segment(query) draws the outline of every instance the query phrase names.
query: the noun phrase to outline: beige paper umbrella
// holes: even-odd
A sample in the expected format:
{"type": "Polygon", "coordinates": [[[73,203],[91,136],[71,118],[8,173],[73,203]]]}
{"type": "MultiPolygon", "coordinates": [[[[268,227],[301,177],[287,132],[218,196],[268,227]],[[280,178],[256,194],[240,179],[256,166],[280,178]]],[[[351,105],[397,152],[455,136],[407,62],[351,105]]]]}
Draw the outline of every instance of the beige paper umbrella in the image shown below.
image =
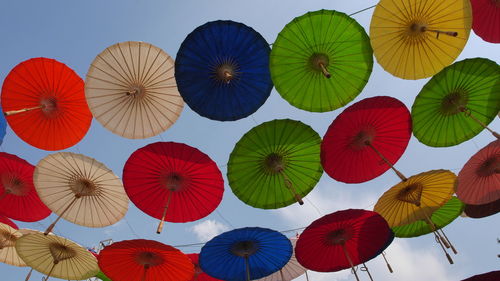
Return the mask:
{"type": "Polygon", "coordinates": [[[0,262],[15,266],[21,267],[26,265],[18,255],[15,246],[16,241],[23,235],[20,231],[4,223],[0,223],[0,262]]]}
{"type": "MultiPolygon", "coordinates": [[[[306,279],[309,280],[307,273],[307,269],[300,265],[295,256],[295,253],[293,253],[289,261],[283,268],[276,272],[272,274],[257,280],[260,281],[289,281],[294,279],[306,273],[306,279]]],[[[290,238],[292,245],[295,251],[296,242],[299,238],[290,238]]]]}
{"type": "Polygon", "coordinates": [[[53,277],[69,280],[83,280],[95,276],[99,271],[97,260],[89,251],[74,242],[62,237],[51,234],[46,236],[42,233],[34,233],[23,236],[17,240],[15,247],[19,255],[27,265],[40,272],[47,275],[46,281],[52,276],[53,277]]]}
{"type": "Polygon", "coordinates": [[[103,164],[94,159],[81,154],[66,152],[51,154],[44,158],[37,164],[34,174],[34,185],[42,201],[55,213],[59,216],[56,221],[49,226],[45,233],[49,233],[61,217],[76,224],[91,227],[102,227],[111,225],[119,221],[125,214],[128,208],[128,199],[121,181],[114,173],[103,164]]]}
{"type": "Polygon", "coordinates": [[[158,135],[167,129],[176,121],[184,106],[184,102],[178,91],[174,75],[174,60],[161,49],[147,43],[130,41],[112,45],[99,54],[92,63],[87,74],[85,84],[85,93],[88,105],[95,118],[106,128],[118,135],[132,139],[142,139],[158,135]]]}

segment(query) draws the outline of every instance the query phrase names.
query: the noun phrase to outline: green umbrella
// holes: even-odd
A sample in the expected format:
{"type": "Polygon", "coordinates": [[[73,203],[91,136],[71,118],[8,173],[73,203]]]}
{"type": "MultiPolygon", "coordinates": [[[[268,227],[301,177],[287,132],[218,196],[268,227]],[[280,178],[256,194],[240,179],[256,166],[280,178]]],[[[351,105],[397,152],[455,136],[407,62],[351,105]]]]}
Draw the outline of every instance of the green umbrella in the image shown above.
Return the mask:
{"type": "Polygon", "coordinates": [[[103,281],[113,281],[107,277],[103,272],[99,272],[95,277],[103,281]]]}
{"type": "Polygon", "coordinates": [[[362,90],[366,84],[371,73],[373,64],[372,50],[369,38],[362,26],[344,13],[330,10],[313,11],[296,18],[285,26],[279,34],[273,45],[270,56],[270,65],[271,77],[276,88],[283,98],[296,107],[307,111],[320,112],[332,111],[345,105],[355,98],[362,90]]]}
{"type": "MultiPolygon", "coordinates": [[[[444,227],[450,223],[458,217],[462,213],[465,206],[458,198],[453,197],[440,208],[434,212],[432,214],[430,218],[434,225],[436,229],[440,229],[444,227]]],[[[420,220],[413,223],[405,225],[393,227],[392,229],[396,237],[402,237],[406,238],[415,237],[427,234],[433,231],[432,227],[424,220],[420,220]]]]}
{"type": "Polygon", "coordinates": [[[285,119],[270,121],[255,127],[246,133],[238,142],[229,157],[227,177],[231,188],[236,196],[245,203],[254,207],[266,209],[272,209],[284,207],[296,202],[303,204],[302,197],[308,194],[314,187],[319,180],[323,172],[320,160],[320,148],[321,138],[312,128],[298,121],[285,119]]]}
{"type": "Polygon", "coordinates": [[[412,107],[413,133],[419,141],[429,146],[438,147],[457,145],[472,138],[486,128],[496,137],[500,138],[499,134],[486,127],[497,115],[500,109],[500,68],[498,64],[490,60],[482,58],[474,58],[457,62],[445,68],[431,79],[423,88],[416,98],[412,107]]]}

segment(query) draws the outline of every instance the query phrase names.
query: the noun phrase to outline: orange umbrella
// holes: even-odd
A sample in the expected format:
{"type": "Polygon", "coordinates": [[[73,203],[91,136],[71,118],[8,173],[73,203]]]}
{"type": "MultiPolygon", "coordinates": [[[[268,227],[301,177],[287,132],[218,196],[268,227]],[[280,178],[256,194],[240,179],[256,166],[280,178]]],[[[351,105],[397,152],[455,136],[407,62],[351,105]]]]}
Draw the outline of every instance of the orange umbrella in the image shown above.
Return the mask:
{"type": "Polygon", "coordinates": [[[64,149],[73,146],[82,139],[90,127],[92,116],[85,99],[83,80],[71,69],[64,64],[52,59],[44,58],[35,58],[23,62],[14,67],[5,79],[2,89],[1,101],[4,113],[10,126],[19,137],[32,146],[42,149],[51,151],[64,149]]]}

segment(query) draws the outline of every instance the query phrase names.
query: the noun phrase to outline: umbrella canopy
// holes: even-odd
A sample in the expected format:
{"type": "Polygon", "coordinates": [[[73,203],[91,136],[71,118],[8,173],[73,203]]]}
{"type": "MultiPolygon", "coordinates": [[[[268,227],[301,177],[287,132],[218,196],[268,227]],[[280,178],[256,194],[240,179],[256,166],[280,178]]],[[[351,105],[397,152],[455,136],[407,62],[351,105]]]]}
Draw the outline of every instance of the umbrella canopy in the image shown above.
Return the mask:
{"type": "Polygon", "coordinates": [[[500,140],[496,140],[487,145],[469,159],[458,175],[458,182],[456,190],[457,197],[467,204],[482,205],[490,203],[495,201],[500,200],[500,140]]]}
{"type": "MultiPolygon", "coordinates": [[[[287,264],[282,268],[278,271],[272,274],[257,280],[262,281],[289,281],[294,279],[306,273],[307,269],[300,265],[295,256],[295,253],[293,252],[291,257],[287,264]]],[[[291,243],[293,248],[295,249],[296,243],[298,238],[290,238],[291,243]]]]}
{"type": "Polygon", "coordinates": [[[272,209],[284,207],[296,202],[303,204],[302,197],[308,194],[314,187],[319,180],[323,172],[320,161],[320,148],[321,138],[312,128],[299,121],[286,119],[270,121],[260,124],[249,131],[238,141],[229,157],[227,175],[230,187],[238,198],[250,206],[267,209],[272,209]]]}
{"type": "Polygon", "coordinates": [[[46,233],[50,232],[58,220],[62,217],[73,223],[90,227],[104,227],[118,222],[125,214],[128,209],[128,199],[120,179],[109,169],[103,164],[94,159],[81,154],[77,154],[69,152],[62,152],[51,154],[40,160],[36,167],[33,178],[36,189],[42,201],[55,213],[60,217],[47,229],[46,233]]]}
{"type": "Polygon", "coordinates": [[[464,47],[468,39],[472,21],[471,8],[469,0],[442,0],[438,1],[430,0],[415,1],[411,0],[380,0],[376,7],[370,25],[370,37],[375,57],[380,65],[388,72],[397,77],[405,79],[419,79],[432,76],[454,61],[464,47]]]}
{"type": "Polygon", "coordinates": [[[97,260],[92,254],[83,247],[68,239],[54,235],[45,235],[42,233],[30,233],[32,234],[24,235],[17,240],[15,247],[19,255],[26,264],[36,270],[48,276],[45,280],[50,276],[62,279],[70,280],[80,280],[87,279],[96,275],[99,271],[97,260]]]}
{"type": "Polygon", "coordinates": [[[380,96],[361,100],[345,109],[333,122],[328,129],[321,144],[321,161],[326,173],[336,180],[347,183],[358,183],[370,180],[384,173],[399,159],[407,147],[411,134],[411,116],[405,105],[394,97],[380,96]]]}
{"type": "Polygon", "coordinates": [[[35,167],[26,161],[14,155],[2,152],[0,152],[0,213],[16,220],[28,222],[33,222],[41,220],[49,216],[51,212],[40,199],[33,184],[33,175],[35,167]]]}
{"type": "MultiPolygon", "coordinates": [[[[453,146],[470,139],[482,131],[497,115],[500,110],[500,71],[500,67],[496,62],[482,58],[474,58],[457,62],[441,71],[430,80],[426,84],[416,97],[412,107],[413,133],[420,142],[433,147],[453,146]]],[[[490,130],[499,139],[500,137],[497,133],[490,130]]]]}
{"type": "Polygon", "coordinates": [[[269,96],[273,86],[269,71],[269,57],[270,49],[269,45],[263,37],[253,29],[241,23],[218,20],[201,25],[188,35],[181,45],[177,54],[175,64],[175,76],[181,95],[190,108],[200,115],[214,120],[225,121],[237,120],[249,116],[262,106],[269,96]]]}
{"type": "Polygon", "coordinates": [[[436,228],[434,228],[430,225],[424,220],[419,220],[415,222],[405,225],[393,227],[392,229],[396,237],[416,237],[430,233],[436,229],[440,229],[451,223],[453,221],[464,211],[465,204],[455,197],[452,197],[449,201],[445,203],[442,207],[438,209],[431,214],[430,218],[436,228]]]}
{"type": "Polygon", "coordinates": [[[107,277],[103,272],[99,272],[96,276],[95,274],[95,277],[103,281],[113,281],[107,277]]]}
{"type": "Polygon", "coordinates": [[[7,224],[0,222],[0,262],[15,266],[26,266],[26,265],[19,256],[15,248],[16,241],[24,234],[17,230],[17,225],[15,228],[7,224]]]}
{"type": "Polygon", "coordinates": [[[214,161],[207,155],[195,148],[182,143],[168,142],[156,142],[136,150],[129,158],[125,164],[123,172],[123,179],[126,192],[133,203],[146,214],[161,220],[158,232],[160,232],[164,220],[171,222],[185,222],[194,221],[209,215],[221,202],[224,190],[224,184],[221,172],[214,161]]]}
{"type": "Polygon", "coordinates": [[[407,181],[403,181],[392,187],[381,196],[374,207],[374,211],[378,213],[386,219],[390,227],[405,225],[421,220],[429,220],[432,213],[434,212],[451,199],[455,189],[456,182],[456,178],[455,174],[447,170],[432,170],[430,171],[421,173],[408,178],[407,181]]]}
{"type": "Polygon", "coordinates": [[[303,110],[318,112],[332,111],[345,105],[355,98],[363,89],[366,84],[371,73],[373,64],[372,51],[368,36],[361,25],[345,14],[337,11],[329,10],[312,11],[296,18],[292,22],[288,23],[278,35],[273,45],[270,57],[270,63],[271,77],[279,94],[292,105],[303,110]]]}
{"type": "Polygon", "coordinates": [[[0,223],[5,224],[17,230],[18,229],[19,229],[17,225],[11,220],[7,217],[1,214],[0,215],[0,223]]]}
{"type": "Polygon", "coordinates": [[[114,243],[101,250],[98,258],[100,267],[104,274],[112,280],[129,281],[189,281],[193,277],[194,269],[193,265],[190,260],[184,253],[173,247],[153,240],[136,239],[134,240],[126,240],[114,243]]]}
{"type": "Polygon", "coordinates": [[[500,1],[496,0],[470,0],[472,8],[472,13],[473,17],[472,28],[476,34],[480,37],[485,41],[493,43],[500,43],[500,1]]]}
{"type": "Polygon", "coordinates": [[[464,210],[464,212],[468,217],[473,218],[482,218],[496,214],[500,212],[500,199],[499,199],[495,201],[487,204],[481,205],[476,205],[466,204],[464,210]]]}
{"type": "Polygon", "coordinates": [[[51,151],[65,149],[78,143],[85,135],[91,124],[92,116],[84,97],[84,82],[74,71],[64,64],[55,60],[46,58],[34,58],[23,62],[14,67],[5,79],[2,88],[1,100],[3,111],[12,130],[24,141],[37,148],[51,151]]]}
{"type": "Polygon", "coordinates": [[[191,260],[194,266],[194,276],[192,280],[190,281],[218,281],[221,279],[217,279],[212,277],[205,273],[204,273],[199,264],[199,254],[193,253],[195,254],[187,254],[187,255],[191,260]]]}
{"type": "Polygon", "coordinates": [[[0,114],[0,146],[3,142],[3,139],[6,133],[7,122],[3,114],[0,114]]]}
{"type": "Polygon", "coordinates": [[[358,209],[349,209],[335,212],[322,217],[314,221],[303,231],[298,240],[295,250],[296,257],[300,264],[306,268],[316,271],[323,272],[331,272],[353,267],[374,257],[385,249],[388,245],[388,241],[393,234],[384,218],[375,212],[358,209]]]}
{"type": "Polygon", "coordinates": [[[203,271],[211,276],[224,280],[235,281],[247,281],[261,278],[279,270],[288,262],[292,254],[293,250],[290,240],[280,233],[271,229],[255,227],[246,227],[232,230],[221,234],[215,237],[204,245],[200,253],[199,262],[203,271]]]}
{"type": "Polygon", "coordinates": [[[493,271],[486,273],[476,275],[463,280],[461,281],[498,281],[500,278],[500,270],[496,270],[498,271],[493,271]]]}
{"type": "Polygon", "coordinates": [[[168,129],[177,119],[183,108],[184,103],[178,91],[174,77],[174,60],[160,48],[144,42],[128,41],[112,45],[99,54],[92,63],[87,73],[85,84],[85,95],[89,106],[95,118],[106,128],[116,134],[129,139],[143,139],[157,135],[168,129]]]}

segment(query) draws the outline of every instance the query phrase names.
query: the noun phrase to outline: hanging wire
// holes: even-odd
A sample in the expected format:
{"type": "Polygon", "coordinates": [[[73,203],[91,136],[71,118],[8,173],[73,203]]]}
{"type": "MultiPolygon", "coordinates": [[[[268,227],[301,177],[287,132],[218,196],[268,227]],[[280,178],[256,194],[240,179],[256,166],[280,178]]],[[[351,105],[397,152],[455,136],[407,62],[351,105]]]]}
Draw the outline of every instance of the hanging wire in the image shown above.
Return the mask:
{"type": "Polygon", "coordinates": [[[230,227],[234,229],[235,227],[228,221],[230,220],[228,220],[223,216],[222,215],[216,208],[215,211],[219,216],[220,216],[223,221],[227,223],[230,227]]]}
{"type": "Polygon", "coordinates": [[[365,11],[373,8],[377,6],[375,5],[368,7],[363,9],[350,14],[348,15],[351,16],[352,16],[365,11]]]}
{"type": "Polygon", "coordinates": [[[131,231],[134,236],[139,239],[140,239],[140,238],[134,230],[126,218],[125,216],[123,219],[126,223],[128,227],[131,231]]]}

